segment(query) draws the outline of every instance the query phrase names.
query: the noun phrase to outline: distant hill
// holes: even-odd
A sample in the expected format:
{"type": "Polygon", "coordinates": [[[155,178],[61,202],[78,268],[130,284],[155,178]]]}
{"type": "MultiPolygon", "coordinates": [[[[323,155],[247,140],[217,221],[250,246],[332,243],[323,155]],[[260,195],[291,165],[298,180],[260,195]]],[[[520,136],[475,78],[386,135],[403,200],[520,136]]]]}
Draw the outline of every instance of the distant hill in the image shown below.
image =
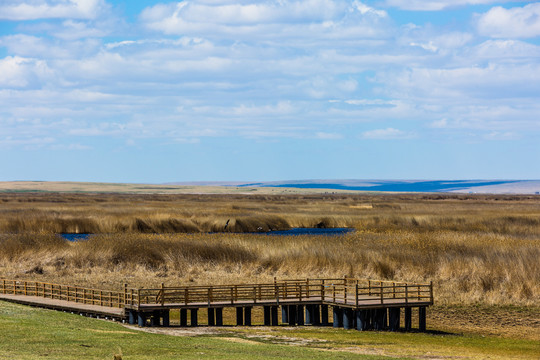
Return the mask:
{"type": "Polygon", "coordinates": [[[24,181],[0,182],[0,192],[6,193],[35,192],[95,193],[167,194],[299,194],[366,192],[454,193],[503,194],[540,194],[540,180],[295,180],[293,181],[254,182],[184,182],[161,184],[138,184],[73,182],[24,181]]]}

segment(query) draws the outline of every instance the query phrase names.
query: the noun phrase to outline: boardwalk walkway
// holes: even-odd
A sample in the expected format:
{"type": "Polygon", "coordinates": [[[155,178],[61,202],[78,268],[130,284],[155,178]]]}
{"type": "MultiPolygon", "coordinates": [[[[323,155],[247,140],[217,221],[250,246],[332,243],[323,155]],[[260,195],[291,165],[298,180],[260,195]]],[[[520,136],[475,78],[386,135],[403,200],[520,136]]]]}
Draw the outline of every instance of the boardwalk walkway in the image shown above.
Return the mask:
{"type": "Polygon", "coordinates": [[[425,331],[425,309],[433,303],[433,284],[416,284],[397,282],[341,278],[337,279],[313,279],[275,280],[271,283],[204,286],[161,287],[152,289],[124,287],[122,291],[108,291],[32,281],[0,280],[0,299],[30,305],[90,315],[126,320],[133,324],[170,326],[169,315],[172,310],[180,310],[180,326],[187,326],[187,312],[190,311],[191,326],[198,326],[198,310],[206,307],[209,325],[223,325],[223,308],[236,308],[236,325],[251,325],[251,311],[253,307],[263,307],[264,325],[279,325],[277,313],[281,307],[282,323],[293,325],[328,325],[328,307],[332,307],[332,324],[337,327],[356,328],[360,330],[389,328],[394,331],[400,328],[401,309],[404,309],[404,322],[406,331],[412,328],[411,317],[413,307],[418,309],[418,328],[425,331]]]}

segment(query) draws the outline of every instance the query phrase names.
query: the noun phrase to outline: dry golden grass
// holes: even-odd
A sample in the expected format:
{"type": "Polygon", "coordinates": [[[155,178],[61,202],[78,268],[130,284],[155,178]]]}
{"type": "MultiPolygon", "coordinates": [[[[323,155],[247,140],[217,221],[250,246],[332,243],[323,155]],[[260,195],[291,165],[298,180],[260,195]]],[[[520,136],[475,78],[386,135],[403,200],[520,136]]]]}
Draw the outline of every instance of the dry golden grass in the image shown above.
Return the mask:
{"type": "Polygon", "coordinates": [[[271,281],[273,277],[339,277],[344,276],[412,281],[433,281],[437,304],[496,304],[535,305],[540,301],[540,200],[536,197],[408,195],[345,195],[281,196],[189,195],[178,196],[136,195],[13,194],[1,194],[0,241],[0,277],[28,279],[119,289],[124,282],[134,286],[157,286],[162,282],[169,284],[271,281]],[[356,227],[355,233],[337,237],[280,237],[226,232],[267,230],[301,226],[356,227]],[[102,233],[86,241],[71,243],[61,240],[54,232],[78,232],[102,233]],[[208,231],[225,233],[207,234],[208,231]]]}

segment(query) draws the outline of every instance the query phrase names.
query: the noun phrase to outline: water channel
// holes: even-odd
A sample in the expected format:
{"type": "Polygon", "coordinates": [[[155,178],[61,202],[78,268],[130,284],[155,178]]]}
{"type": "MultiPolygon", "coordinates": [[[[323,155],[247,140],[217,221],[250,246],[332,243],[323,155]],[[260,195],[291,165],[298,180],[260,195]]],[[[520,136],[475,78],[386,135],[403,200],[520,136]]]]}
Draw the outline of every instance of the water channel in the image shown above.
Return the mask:
{"type": "MultiPolygon", "coordinates": [[[[287,230],[279,230],[275,231],[252,233],[248,233],[251,234],[257,235],[278,236],[289,236],[312,235],[337,236],[352,232],[354,231],[354,229],[348,228],[292,228],[287,230]]],[[[81,234],[71,233],[63,233],[59,234],[66,240],[71,241],[87,240],[92,234],[85,233],[81,234]]]]}

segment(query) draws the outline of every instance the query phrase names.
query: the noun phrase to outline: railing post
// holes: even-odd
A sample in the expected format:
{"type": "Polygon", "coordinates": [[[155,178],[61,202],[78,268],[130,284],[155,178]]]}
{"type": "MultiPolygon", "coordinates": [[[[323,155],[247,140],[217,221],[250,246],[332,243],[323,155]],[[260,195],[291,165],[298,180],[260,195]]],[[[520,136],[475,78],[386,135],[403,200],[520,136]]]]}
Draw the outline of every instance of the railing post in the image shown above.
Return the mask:
{"type": "Polygon", "coordinates": [[[127,283],[124,283],[124,297],[123,302],[124,308],[127,304],[127,283]]]}
{"type": "Polygon", "coordinates": [[[370,296],[372,295],[371,290],[371,280],[368,280],[368,295],[370,296]]]}
{"type": "Polygon", "coordinates": [[[137,310],[140,311],[140,304],[141,298],[140,294],[141,290],[139,287],[137,290],[137,310]]]}
{"type": "Polygon", "coordinates": [[[383,287],[381,282],[380,287],[380,299],[382,305],[384,301],[383,300],[383,287]]]}
{"type": "Polygon", "coordinates": [[[418,284],[417,289],[417,291],[418,301],[422,300],[421,299],[420,287],[418,284]]]}
{"type": "Polygon", "coordinates": [[[355,306],[358,307],[359,297],[358,291],[359,287],[358,286],[358,281],[355,286],[355,306]]]}
{"type": "Polygon", "coordinates": [[[27,283],[25,280],[24,285],[24,295],[27,296],[27,283]]]}
{"type": "Polygon", "coordinates": [[[409,284],[405,283],[405,303],[408,304],[408,285],[409,284]]]}
{"type": "Polygon", "coordinates": [[[164,283],[161,283],[161,305],[164,306],[165,300],[165,288],[164,283]]]}
{"type": "Polygon", "coordinates": [[[393,297],[395,300],[396,296],[396,285],[394,281],[393,283],[393,297]]]}
{"type": "Polygon", "coordinates": [[[430,281],[430,301],[432,305],[434,303],[433,290],[433,281],[430,281]]]}
{"type": "Polygon", "coordinates": [[[16,295],[16,282],[17,281],[13,280],[13,294],[16,295]]]}
{"type": "Polygon", "coordinates": [[[344,297],[344,303],[347,304],[347,298],[348,294],[347,293],[347,286],[345,282],[344,287],[344,293],[343,291],[344,297]]]}
{"type": "Polygon", "coordinates": [[[310,296],[310,287],[309,278],[307,278],[306,281],[306,297],[309,298],[310,296]]]}
{"type": "Polygon", "coordinates": [[[212,287],[211,285],[208,289],[208,304],[210,307],[210,305],[212,301],[212,287]]]}
{"type": "Polygon", "coordinates": [[[231,304],[234,304],[234,287],[232,287],[231,286],[230,291],[231,304]]]}

